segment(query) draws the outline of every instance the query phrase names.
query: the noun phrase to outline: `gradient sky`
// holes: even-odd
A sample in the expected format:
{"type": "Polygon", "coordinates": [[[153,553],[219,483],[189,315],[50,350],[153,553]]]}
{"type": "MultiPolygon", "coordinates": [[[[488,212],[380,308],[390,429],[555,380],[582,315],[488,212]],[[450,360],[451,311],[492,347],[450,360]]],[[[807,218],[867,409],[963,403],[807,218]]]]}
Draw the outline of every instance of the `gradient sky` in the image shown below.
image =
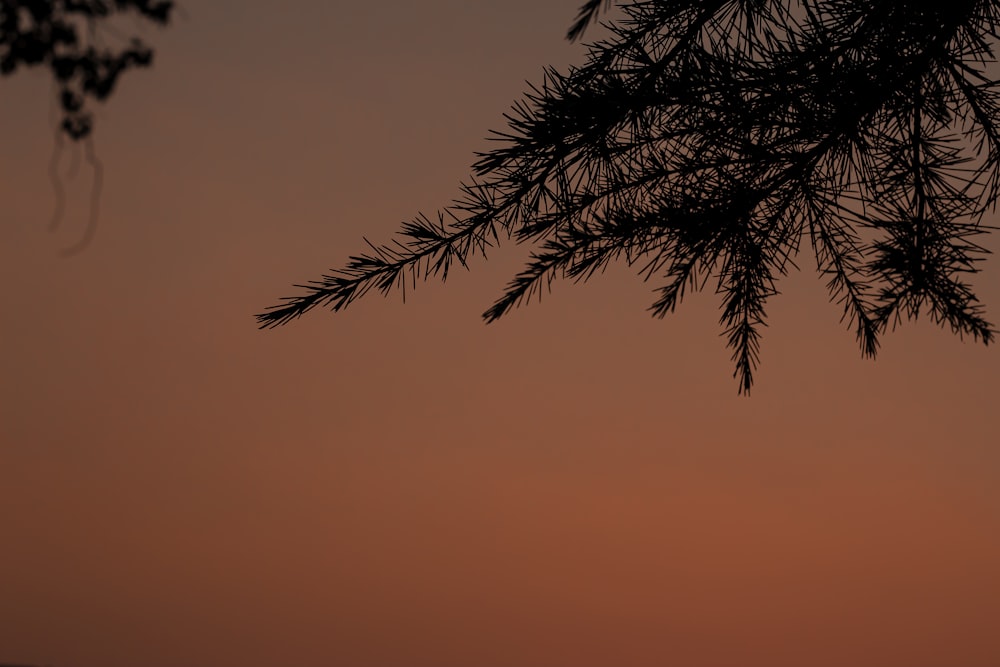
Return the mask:
{"type": "MultiPolygon", "coordinates": [[[[303,2],[191,1],[167,31],[148,30],[158,56],[154,70],[129,74],[98,118],[96,148],[105,168],[100,227],[91,248],[71,260],[57,256],[83,234],[91,173],[85,162],[67,186],[68,210],[58,233],[45,231],[54,203],[46,171],[53,147],[49,81],[39,72],[1,81],[0,258],[0,660],[63,667],[663,667],[996,667],[1000,661],[1000,354],[921,321],[886,336],[878,362],[864,361],[806,255],[773,302],[753,398],[738,397],[712,291],[689,298],[671,319],[650,319],[651,288],[622,267],[583,285],[557,284],[552,294],[488,327],[479,318],[525,258],[526,249],[508,244],[446,284],[428,283],[407,299],[372,297],[337,315],[319,312],[279,331],[258,332],[251,315],[363,248],[361,236],[383,241],[405,220],[453,200],[485,136],[544,65],[580,61],[583,49],[562,39],[580,0],[303,2]]],[[[992,258],[974,282],[994,321],[1000,320],[1000,260],[992,258]]]]}

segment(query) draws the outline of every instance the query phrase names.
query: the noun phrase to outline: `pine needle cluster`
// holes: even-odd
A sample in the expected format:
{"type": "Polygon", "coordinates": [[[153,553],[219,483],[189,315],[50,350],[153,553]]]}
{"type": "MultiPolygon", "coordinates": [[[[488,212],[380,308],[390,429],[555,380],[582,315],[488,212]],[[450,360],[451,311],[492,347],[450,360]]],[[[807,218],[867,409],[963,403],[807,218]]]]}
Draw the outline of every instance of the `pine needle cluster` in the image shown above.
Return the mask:
{"type": "MultiPolygon", "coordinates": [[[[977,242],[1000,193],[1000,96],[990,73],[1000,3],[987,0],[654,0],[625,3],[621,19],[607,25],[607,37],[589,46],[585,64],[562,73],[551,69],[507,115],[508,129],[494,134],[498,147],[478,156],[474,178],[462,187],[462,197],[433,216],[420,215],[404,225],[396,240],[351,258],[345,267],[299,288],[303,291],[257,316],[261,328],[284,324],[319,306],[339,311],[374,288],[384,294],[433,275],[446,279],[450,270],[505,238],[536,244],[530,260],[483,317],[492,322],[548,288],[555,278],[586,280],[614,261],[625,261],[658,287],[651,311],[659,318],[674,310],[687,291],[713,285],[721,299],[721,323],[731,351],[740,392],[749,392],[758,363],[765,307],[806,242],[866,356],[875,356],[881,333],[905,318],[929,317],[959,334],[990,343],[995,334],[968,282],[986,251],[977,242]]],[[[606,0],[589,0],[582,8],[568,35],[577,39],[611,4],[606,0]]]]}

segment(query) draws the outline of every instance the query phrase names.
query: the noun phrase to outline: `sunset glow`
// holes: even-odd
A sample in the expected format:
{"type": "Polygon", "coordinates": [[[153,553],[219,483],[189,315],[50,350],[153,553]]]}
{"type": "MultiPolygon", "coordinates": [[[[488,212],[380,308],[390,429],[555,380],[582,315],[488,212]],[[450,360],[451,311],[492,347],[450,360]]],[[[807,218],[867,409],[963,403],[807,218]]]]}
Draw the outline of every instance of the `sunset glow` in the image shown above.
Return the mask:
{"type": "MultiPolygon", "coordinates": [[[[581,0],[490,2],[271,3],[209,0],[186,4],[168,29],[147,33],[157,55],[153,69],[130,74],[97,116],[95,147],[104,169],[99,225],[93,243],[76,258],[58,256],[84,233],[93,172],[84,160],[72,177],[70,147],[62,160],[68,207],[58,232],[45,231],[55,203],[47,171],[53,148],[50,83],[40,72],[0,80],[4,208],[0,250],[0,664],[105,667],[997,667],[1000,657],[1000,355],[922,320],[887,334],[877,361],[864,360],[808,255],[771,302],[752,398],[738,397],[712,288],[693,295],[663,321],[648,316],[653,287],[622,265],[584,284],[558,283],[552,293],[488,326],[479,318],[525,261],[525,248],[506,243],[466,271],[386,300],[374,295],[337,314],[317,312],[284,328],[258,332],[252,315],[305,282],[396,231],[400,222],[453,201],[488,133],[544,66],[579,62],[584,47],[563,39],[581,0]]],[[[992,322],[1000,322],[1000,262],[990,256],[973,282],[992,322]]]]}

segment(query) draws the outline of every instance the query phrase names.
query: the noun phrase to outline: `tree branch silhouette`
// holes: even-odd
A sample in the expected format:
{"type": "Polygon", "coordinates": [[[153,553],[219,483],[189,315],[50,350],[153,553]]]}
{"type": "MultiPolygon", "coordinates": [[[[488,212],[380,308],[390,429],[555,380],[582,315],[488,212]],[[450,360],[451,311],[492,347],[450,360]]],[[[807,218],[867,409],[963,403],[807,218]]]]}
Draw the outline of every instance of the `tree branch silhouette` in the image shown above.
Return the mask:
{"type": "Polygon", "coordinates": [[[74,140],[84,139],[92,132],[93,118],[87,107],[88,100],[105,101],[113,91],[121,74],[128,69],[149,67],[152,63],[153,51],[138,37],[130,37],[125,44],[107,45],[101,35],[101,27],[107,25],[110,18],[129,12],[157,24],[168,24],[174,3],[167,0],[0,0],[0,75],[10,75],[22,67],[45,66],[50,70],[57,88],[62,115],[61,129],[74,140]]]}
{"type": "MultiPolygon", "coordinates": [[[[651,313],[660,317],[674,310],[688,289],[701,289],[712,279],[722,300],[721,323],[732,353],[740,393],[749,393],[758,364],[767,303],[807,240],[833,300],[841,305],[865,356],[874,357],[885,329],[923,314],[958,333],[989,344],[996,334],[966,279],[987,251],[974,240],[991,229],[982,218],[994,211],[1000,189],[1000,140],[998,84],[987,73],[997,35],[998,3],[987,0],[657,0],[624,4],[624,18],[608,26],[610,36],[589,46],[586,63],[563,74],[552,69],[507,113],[508,129],[492,134],[499,146],[478,156],[471,184],[464,185],[461,198],[432,217],[421,215],[404,226],[395,241],[350,258],[346,267],[300,287],[304,291],[256,317],[261,328],[283,325],[320,305],[339,312],[374,287],[383,293],[432,276],[447,277],[450,266],[482,253],[502,237],[539,245],[527,265],[484,316],[489,323],[542,292],[557,278],[586,279],[622,258],[645,278],[663,280],[651,313]]],[[[567,35],[576,40],[611,3],[588,0],[567,35]]]]}
{"type": "Polygon", "coordinates": [[[82,143],[87,162],[92,168],[93,177],[87,226],[81,240],[60,252],[63,257],[75,256],[87,248],[96,234],[103,180],[103,166],[96,156],[93,137],[93,116],[87,104],[92,101],[105,101],[114,90],[122,73],[129,69],[150,67],[154,52],[138,37],[126,37],[109,26],[114,17],[131,14],[160,25],[167,24],[175,4],[170,0],[0,0],[0,75],[7,76],[24,67],[46,66],[51,73],[61,114],[52,158],[48,169],[55,199],[55,207],[48,231],[57,231],[65,208],[65,194],[58,168],[65,136],[82,143]],[[106,41],[104,33],[109,33],[116,39],[106,41]]]}

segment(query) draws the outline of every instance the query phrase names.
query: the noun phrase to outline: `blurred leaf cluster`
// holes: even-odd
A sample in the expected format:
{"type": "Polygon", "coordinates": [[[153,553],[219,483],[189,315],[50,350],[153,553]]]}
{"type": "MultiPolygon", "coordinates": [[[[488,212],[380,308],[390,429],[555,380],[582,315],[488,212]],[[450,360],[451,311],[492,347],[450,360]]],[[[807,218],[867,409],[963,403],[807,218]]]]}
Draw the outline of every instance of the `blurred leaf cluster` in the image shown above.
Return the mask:
{"type": "Polygon", "coordinates": [[[91,134],[93,123],[92,114],[87,111],[87,99],[104,101],[112,92],[121,74],[131,68],[147,67],[152,63],[153,52],[140,38],[109,39],[108,35],[118,36],[118,31],[110,26],[116,17],[130,14],[162,26],[169,22],[174,2],[167,0],[0,0],[0,75],[10,75],[22,67],[41,66],[49,68],[58,91],[58,101],[62,111],[61,129],[75,141],[91,134]]]}

